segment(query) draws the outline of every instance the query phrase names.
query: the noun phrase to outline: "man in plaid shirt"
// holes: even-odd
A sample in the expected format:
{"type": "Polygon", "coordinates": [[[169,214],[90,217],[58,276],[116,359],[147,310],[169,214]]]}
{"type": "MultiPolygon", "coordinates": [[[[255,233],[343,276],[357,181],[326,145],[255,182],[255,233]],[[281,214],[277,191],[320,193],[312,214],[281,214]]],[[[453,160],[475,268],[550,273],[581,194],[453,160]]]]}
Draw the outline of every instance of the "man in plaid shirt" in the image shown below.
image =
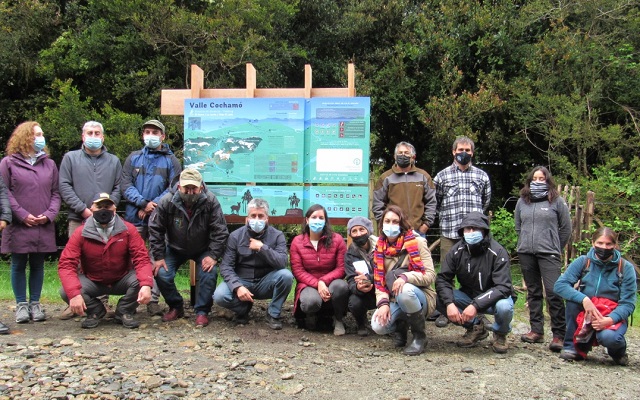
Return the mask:
{"type": "Polygon", "coordinates": [[[474,143],[469,137],[461,136],[454,141],[452,148],[454,161],[452,165],[440,171],[436,176],[434,180],[436,188],[437,210],[439,214],[441,233],[440,259],[442,264],[447,253],[455,243],[461,239],[458,234],[461,221],[466,214],[472,211],[485,212],[489,207],[491,195],[491,189],[489,177],[484,171],[472,165],[471,160],[473,156],[475,147],[474,143]]]}

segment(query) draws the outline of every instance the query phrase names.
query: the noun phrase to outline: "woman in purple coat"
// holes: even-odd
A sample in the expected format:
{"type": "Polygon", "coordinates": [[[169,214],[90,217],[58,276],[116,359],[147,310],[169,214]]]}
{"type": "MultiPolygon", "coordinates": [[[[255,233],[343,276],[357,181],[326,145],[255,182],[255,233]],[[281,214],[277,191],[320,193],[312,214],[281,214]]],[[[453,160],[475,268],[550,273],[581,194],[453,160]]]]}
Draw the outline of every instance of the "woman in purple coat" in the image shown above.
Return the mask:
{"type": "Polygon", "coordinates": [[[42,129],[37,122],[27,121],[17,126],[8,141],[6,152],[7,156],[0,161],[0,173],[6,185],[10,205],[13,216],[13,220],[3,233],[0,250],[4,253],[11,253],[11,282],[17,304],[16,311],[16,322],[44,321],[46,316],[39,302],[44,278],[44,255],[56,251],[54,220],[60,208],[60,197],[58,189],[58,171],[54,162],[50,159],[45,151],[45,140],[42,129]],[[27,284],[26,269],[27,261],[30,266],[29,280],[29,302],[27,302],[26,291],[27,284]]]}

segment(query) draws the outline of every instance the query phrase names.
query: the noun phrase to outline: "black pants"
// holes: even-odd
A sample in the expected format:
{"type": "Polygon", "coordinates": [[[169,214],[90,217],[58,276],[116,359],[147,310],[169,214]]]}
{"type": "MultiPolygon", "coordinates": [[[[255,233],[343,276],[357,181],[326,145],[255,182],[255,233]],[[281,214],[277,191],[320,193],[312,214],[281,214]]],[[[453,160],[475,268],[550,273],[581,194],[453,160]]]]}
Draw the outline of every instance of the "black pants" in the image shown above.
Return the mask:
{"type": "MultiPolygon", "coordinates": [[[[87,315],[99,314],[103,305],[98,297],[104,295],[122,295],[116,306],[116,315],[134,314],[138,305],[137,300],[140,286],[136,276],[135,270],[132,270],[121,279],[111,285],[106,285],[92,281],[83,274],[79,274],[79,278],[82,286],[81,293],[85,302],[87,315]]],[[[61,289],[61,297],[68,304],[69,300],[63,289],[61,289]]]]}
{"type": "Polygon", "coordinates": [[[371,310],[376,308],[376,304],[375,289],[371,288],[373,289],[369,292],[360,294],[350,294],[348,304],[348,308],[351,313],[359,326],[364,325],[367,318],[367,311],[371,310]]]}

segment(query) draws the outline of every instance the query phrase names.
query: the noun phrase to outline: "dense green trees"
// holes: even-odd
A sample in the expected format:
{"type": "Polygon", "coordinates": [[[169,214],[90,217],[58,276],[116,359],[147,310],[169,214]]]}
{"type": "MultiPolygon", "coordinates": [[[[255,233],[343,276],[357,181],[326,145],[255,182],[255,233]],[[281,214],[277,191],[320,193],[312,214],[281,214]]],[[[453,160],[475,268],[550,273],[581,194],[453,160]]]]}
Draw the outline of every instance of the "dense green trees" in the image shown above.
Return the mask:
{"type": "MultiPolygon", "coordinates": [[[[188,87],[190,64],[198,64],[206,73],[206,87],[244,87],[246,62],[251,62],[258,70],[258,87],[302,87],[304,63],[312,64],[315,87],[346,85],[345,65],[352,60],[356,63],[358,95],[372,97],[372,159],[391,163],[390,143],[408,139],[419,148],[419,164],[434,174],[451,161],[450,144],[456,135],[465,134],[478,140],[477,160],[490,172],[496,193],[495,204],[500,206],[519,184],[523,173],[536,164],[548,165],[561,182],[589,184],[597,166],[624,176],[627,170],[637,171],[636,150],[639,136],[640,64],[640,2],[628,0],[506,1],[364,0],[342,1],[320,0],[100,0],[18,1],[0,0],[0,112],[1,148],[14,126],[25,119],[38,118],[46,131],[55,160],[79,144],[79,128],[89,117],[103,121],[107,130],[107,145],[122,158],[139,145],[138,129],[144,118],[159,117],[160,89],[188,87]]],[[[169,140],[178,150],[181,146],[181,119],[176,117],[163,117],[169,128],[169,140]]]]}

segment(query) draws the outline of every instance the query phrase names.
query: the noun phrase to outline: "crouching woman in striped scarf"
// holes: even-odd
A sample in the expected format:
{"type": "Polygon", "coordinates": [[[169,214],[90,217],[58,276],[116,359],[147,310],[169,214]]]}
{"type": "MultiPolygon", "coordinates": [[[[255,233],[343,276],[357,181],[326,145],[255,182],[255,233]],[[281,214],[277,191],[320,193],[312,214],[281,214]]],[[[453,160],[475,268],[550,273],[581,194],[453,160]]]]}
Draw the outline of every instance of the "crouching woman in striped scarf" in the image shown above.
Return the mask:
{"type": "Polygon", "coordinates": [[[435,273],[432,258],[425,239],[416,234],[412,229],[403,212],[399,207],[391,205],[386,208],[379,223],[381,225],[380,236],[376,245],[374,256],[375,265],[374,276],[377,309],[373,315],[371,324],[374,331],[381,335],[394,333],[394,346],[405,347],[403,352],[408,355],[418,355],[423,353],[426,344],[425,317],[435,309],[436,292],[433,288],[435,273]],[[412,341],[407,346],[407,331],[410,326],[412,333],[412,341]]]}

